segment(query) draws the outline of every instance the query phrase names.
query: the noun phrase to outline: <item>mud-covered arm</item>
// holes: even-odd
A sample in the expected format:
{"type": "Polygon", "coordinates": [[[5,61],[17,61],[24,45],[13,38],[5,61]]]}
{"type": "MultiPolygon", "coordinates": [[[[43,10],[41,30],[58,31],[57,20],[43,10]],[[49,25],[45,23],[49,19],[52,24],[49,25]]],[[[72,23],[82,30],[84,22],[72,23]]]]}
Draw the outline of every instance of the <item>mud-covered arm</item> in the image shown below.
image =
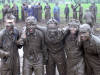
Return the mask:
{"type": "Polygon", "coordinates": [[[19,46],[23,46],[25,41],[24,40],[24,39],[20,37],[18,41],[17,42],[18,47],[19,46]]]}
{"type": "Polygon", "coordinates": [[[44,58],[44,60],[48,60],[48,54],[47,49],[47,45],[45,41],[44,36],[45,35],[41,34],[41,40],[42,38],[41,42],[42,41],[41,47],[43,52],[44,58]]]}
{"type": "Polygon", "coordinates": [[[48,28],[44,27],[38,25],[37,24],[36,29],[40,30],[45,36],[45,32],[47,29],[48,28]]]}
{"type": "Polygon", "coordinates": [[[4,51],[1,47],[0,49],[0,57],[1,59],[5,57],[6,56],[7,58],[10,54],[11,53],[4,51]]]}
{"type": "Polygon", "coordinates": [[[1,36],[0,38],[0,58],[4,58],[2,57],[6,56],[6,54],[7,52],[2,49],[2,45],[1,36]]]}
{"type": "Polygon", "coordinates": [[[82,44],[82,42],[80,36],[80,32],[78,35],[77,42],[77,44],[80,48],[82,44]]]}
{"type": "Polygon", "coordinates": [[[62,33],[65,35],[70,31],[69,28],[69,26],[66,27],[61,29],[62,33]]]}
{"type": "Polygon", "coordinates": [[[17,45],[21,45],[20,46],[24,45],[26,38],[26,28],[25,26],[20,34],[20,37],[17,42],[17,45]]]}
{"type": "Polygon", "coordinates": [[[0,58],[4,58],[4,56],[6,56],[10,53],[8,52],[7,52],[2,49],[3,45],[2,34],[1,32],[0,34],[0,58]]]}
{"type": "Polygon", "coordinates": [[[77,45],[80,51],[81,50],[84,54],[84,51],[83,42],[81,41],[80,34],[78,34],[77,43],[77,45]]]}
{"type": "Polygon", "coordinates": [[[75,7],[77,9],[79,5],[80,4],[76,4],[75,7]]]}
{"type": "Polygon", "coordinates": [[[16,43],[18,48],[20,48],[18,49],[22,48],[22,45],[18,44],[18,40],[19,40],[21,36],[21,32],[18,32],[20,31],[16,28],[15,28],[17,39],[16,43]]]}

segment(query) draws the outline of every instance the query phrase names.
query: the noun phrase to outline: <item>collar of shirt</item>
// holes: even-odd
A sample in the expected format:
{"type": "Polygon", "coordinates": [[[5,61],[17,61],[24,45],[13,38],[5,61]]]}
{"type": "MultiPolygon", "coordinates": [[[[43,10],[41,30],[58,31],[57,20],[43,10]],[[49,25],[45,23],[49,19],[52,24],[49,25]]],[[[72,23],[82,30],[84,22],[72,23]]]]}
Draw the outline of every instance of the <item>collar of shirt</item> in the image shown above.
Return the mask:
{"type": "Polygon", "coordinates": [[[9,31],[5,30],[6,35],[13,34],[15,34],[16,33],[14,29],[13,30],[12,32],[7,32],[9,31]]]}

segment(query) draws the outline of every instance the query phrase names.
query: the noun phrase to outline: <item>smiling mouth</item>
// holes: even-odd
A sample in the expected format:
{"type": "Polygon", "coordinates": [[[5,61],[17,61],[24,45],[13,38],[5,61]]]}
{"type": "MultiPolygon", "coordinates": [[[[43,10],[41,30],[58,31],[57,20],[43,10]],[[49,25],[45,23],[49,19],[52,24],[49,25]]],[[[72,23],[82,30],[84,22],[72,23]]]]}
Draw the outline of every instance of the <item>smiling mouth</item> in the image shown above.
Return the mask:
{"type": "Polygon", "coordinates": [[[30,31],[33,31],[31,28],[30,31]]]}
{"type": "Polygon", "coordinates": [[[8,27],[8,29],[11,29],[11,27],[8,27]]]}
{"type": "Polygon", "coordinates": [[[83,41],[85,38],[86,37],[82,37],[83,41]]]}
{"type": "Polygon", "coordinates": [[[71,33],[75,33],[74,29],[72,32],[71,30],[71,33]]]}
{"type": "Polygon", "coordinates": [[[54,33],[50,33],[53,35],[54,35],[54,33]]]}

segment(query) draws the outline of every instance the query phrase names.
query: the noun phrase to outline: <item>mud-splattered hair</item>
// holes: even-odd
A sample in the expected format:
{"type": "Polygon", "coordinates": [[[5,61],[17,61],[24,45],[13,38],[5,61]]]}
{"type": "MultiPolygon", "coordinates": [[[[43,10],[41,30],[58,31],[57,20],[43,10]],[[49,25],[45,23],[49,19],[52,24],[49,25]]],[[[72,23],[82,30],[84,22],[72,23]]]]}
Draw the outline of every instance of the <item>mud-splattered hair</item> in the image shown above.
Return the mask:
{"type": "Polygon", "coordinates": [[[35,17],[31,16],[29,16],[25,21],[26,25],[30,23],[37,24],[37,21],[35,17]]]}

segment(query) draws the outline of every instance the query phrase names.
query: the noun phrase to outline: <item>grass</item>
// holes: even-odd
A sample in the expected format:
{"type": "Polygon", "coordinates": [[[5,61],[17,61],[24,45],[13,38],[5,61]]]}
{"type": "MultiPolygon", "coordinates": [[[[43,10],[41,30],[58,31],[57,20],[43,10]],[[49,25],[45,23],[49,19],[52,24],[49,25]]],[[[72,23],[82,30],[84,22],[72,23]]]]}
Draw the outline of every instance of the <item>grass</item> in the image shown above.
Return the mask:
{"type": "MultiPolygon", "coordinates": [[[[60,7],[60,17],[65,17],[64,12],[65,4],[61,4],[57,5],[60,7]]],[[[86,8],[90,8],[88,7],[92,4],[82,4],[83,8],[83,13],[84,13],[86,8]]],[[[96,4],[97,6],[98,14],[97,15],[97,19],[99,19],[100,18],[100,14],[99,16],[100,12],[100,8],[99,10],[100,6],[100,4],[96,4]]],[[[54,3],[49,3],[51,7],[51,15],[53,18],[53,9],[55,5],[54,3]]],[[[19,6],[19,18],[21,18],[21,5],[23,4],[19,3],[15,3],[19,6]]],[[[70,10],[69,16],[72,17],[73,15],[72,16],[73,12],[71,8],[71,4],[68,5],[70,10]]],[[[45,3],[41,3],[42,7],[44,9],[45,3]]],[[[43,19],[45,15],[44,10],[43,11],[42,15],[43,17],[43,19]]],[[[1,3],[0,8],[1,11],[3,7],[3,6],[1,3]]],[[[2,19],[2,11],[0,14],[0,19],[2,19]]],[[[13,5],[14,4],[10,4],[12,8],[13,5]]],[[[79,9],[80,8],[77,8],[77,12],[79,9]]],[[[74,5],[75,5],[75,4],[74,3],[74,5]]]]}

